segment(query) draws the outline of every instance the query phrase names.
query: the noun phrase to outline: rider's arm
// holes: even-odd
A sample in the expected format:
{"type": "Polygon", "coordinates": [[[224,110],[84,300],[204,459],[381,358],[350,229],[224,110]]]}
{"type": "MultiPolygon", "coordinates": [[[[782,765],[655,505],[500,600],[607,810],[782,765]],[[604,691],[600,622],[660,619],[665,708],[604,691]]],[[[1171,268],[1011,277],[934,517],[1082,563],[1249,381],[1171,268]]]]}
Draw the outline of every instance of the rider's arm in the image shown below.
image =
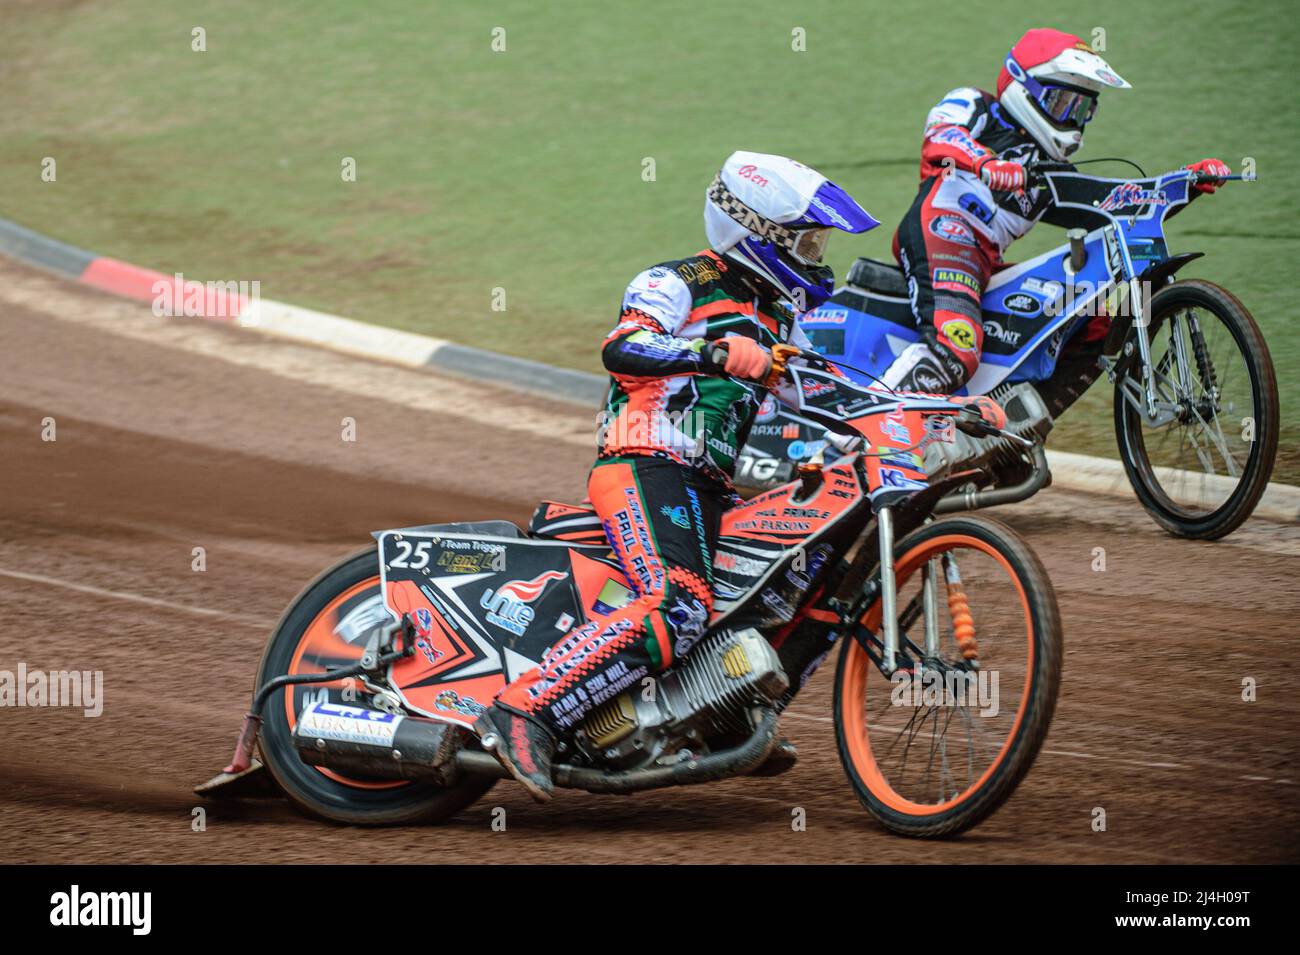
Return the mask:
{"type": "Polygon", "coordinates": [[[982,97],[980,91],[973,88],[959,88],[949,92],[927,115],[923,140],[921,160],[923,175],[942,174],[948,168],[977,173],[978,163],[993,156],[993,152],[978,142],[977,138],[986,121],[986,117],[977,113],[976,105],[982,97]]]}
{"type": "Polygon", "coordinates": [[[654,378],[703,371],[700,343],[676,334],[688,321],[692,302],[690,291],[678,275],[670,269],[657,267],[640,273],[629,286],[624,296],[618,323],[605,339],[602,351],[603,365],[613,375],[628,378],[654,378]]]}

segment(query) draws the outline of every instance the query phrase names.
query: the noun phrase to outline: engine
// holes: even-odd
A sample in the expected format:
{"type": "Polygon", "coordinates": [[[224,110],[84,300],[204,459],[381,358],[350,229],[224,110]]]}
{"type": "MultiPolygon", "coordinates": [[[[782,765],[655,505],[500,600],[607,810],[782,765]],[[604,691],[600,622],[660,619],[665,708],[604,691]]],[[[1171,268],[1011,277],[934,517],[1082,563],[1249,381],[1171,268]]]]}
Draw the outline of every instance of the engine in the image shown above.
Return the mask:
{"type": "Polygon", "coordinates": [[[653,684],[636,686],[594,710],[576,730],[571,744],[587,762],[613,768],[632,769],[655,765],[668,765],[709,751],[709,741],[724,737],[748,736],[752,731],[747,712],[754,703],[772,703],[790,685],[776,652],[757,630],[749,628],[734,631],[724,630],[708,636],[693,648],[683,663],[667,671],[653,684]]]}
{"type": "MultiPolygon", "coordinates": [[[[952,471],[989,465],[1004,468],[1019,460],[1024,451],[1003,437],[972,437],[957,431],[951,444],[934,443],[927,447],[925,457],[927,471],[932,479],[952,471]]],[[[1023,382],[1014,385],[1004,384],[989,392],[989,397],[1003,407],[1007,417],[1007,430],[1025,439],[1042,441],[1053,427],[1053,421],[1041,397],[1032,384],[1023,382]]]]}

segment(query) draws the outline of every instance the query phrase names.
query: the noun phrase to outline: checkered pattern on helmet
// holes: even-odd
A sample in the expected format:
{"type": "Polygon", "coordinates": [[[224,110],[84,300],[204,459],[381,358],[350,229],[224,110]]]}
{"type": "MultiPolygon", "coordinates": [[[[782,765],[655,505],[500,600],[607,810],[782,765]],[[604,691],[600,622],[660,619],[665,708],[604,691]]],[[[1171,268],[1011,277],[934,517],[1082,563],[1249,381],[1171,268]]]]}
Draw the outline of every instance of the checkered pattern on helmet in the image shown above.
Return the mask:
{"type": "Polygon", "coordinates": [[[719,209],[742,226],[761,238],[769,240],[789,251],[793,251],[798,236],[797,232],[760,214],[729,190],[719,173],[709,188],[708,197],[719,209]]]}

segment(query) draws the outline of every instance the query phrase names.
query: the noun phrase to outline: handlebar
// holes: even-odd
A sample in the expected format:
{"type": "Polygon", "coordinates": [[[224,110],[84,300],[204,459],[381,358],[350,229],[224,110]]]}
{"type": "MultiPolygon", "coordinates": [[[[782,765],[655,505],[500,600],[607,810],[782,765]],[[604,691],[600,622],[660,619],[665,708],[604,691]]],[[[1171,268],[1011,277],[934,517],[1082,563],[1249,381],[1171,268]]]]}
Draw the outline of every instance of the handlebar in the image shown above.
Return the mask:
{"type": "MultiPolygon", "coordinates": [[[[808,360],[810,356],[815,356],[823,366],[827,363],[821,356],[814,352],[806,352],[796,346],[785,344],[776,344],[770,350],[772,359],[769,371],[761,383],[766,388],[774,387],[785,373],[789,360],[798,357],[808,360]]],[[[728,353],[727,349],[722,343],[725,339],[709,344],[705,356],[705,362],[716,374],[724,374],[728,353]]]]}
{"type": "MultiPolygon", "coordinates": [[[[997,436],[1007,439],[1026,448],[1031,448],[1036,443],[990,423],[974,405],[965,405],[954,418],[954,426],[968,435],[979,437],[997,436]]],[[[798,358],[815,367],[826,369],[832,366],[832,362],[819,353],[802,349],[788,344],[778,344],[772,347],[772,366],[763,382],[763,387],[772,388],[786,373],[790,360],[798,358]]],[[[727,357],[727,348],[718,342],[713,342],[705,349],[705,362],[719,374],[724,374],[727,357]]]]}
{"type": "MultiPolygon", "coordinates": [[[[1025,165],[1027,187],[1036,188],[1045,186],[1047,182],[1047,175],[1054,172],[1078,172],[1077,167],[1069,163],[1043,160],[1025,165]]],[[[1250,177],[1240,174],[1233,174],[1222,177],[1216,177],[1210,174],[1186,170],[1190,183],[1198,185],[1211,182],[1230,181],[1253,181],[1254,177],[1250,177]]],[[[1142,173],[1138,178],[1149,179],[1160,179],[1161,175],[1151,176],[1142,173]]],[[[1116,161],[1129,162],[1121,159],[1116,161]]]]}

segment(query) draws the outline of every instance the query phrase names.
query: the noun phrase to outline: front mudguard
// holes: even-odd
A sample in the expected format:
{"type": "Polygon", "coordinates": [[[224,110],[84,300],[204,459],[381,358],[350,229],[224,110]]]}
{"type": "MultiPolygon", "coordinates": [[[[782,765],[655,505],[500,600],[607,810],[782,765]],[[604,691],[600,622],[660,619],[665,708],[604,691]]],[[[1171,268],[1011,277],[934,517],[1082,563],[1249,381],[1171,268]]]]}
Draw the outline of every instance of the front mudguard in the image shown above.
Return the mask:
{"type": "MultiPolygon", "coordinates": [[[[1174,281],[1174,275],[1190,262],[1205,255],[1201,251],[1173,255],[1148,267],[1137,277],[1141,288],[1151,290],[1149,294],[1144,292],[1143,297],[1146,302],[1150,302],[1158,291],[1174,281]]],[[[1112,324],[1103,347],[1103,354],[1116,356],[1132,332],[1132,318],[1130,313],[1112,324]]]]}
{"type": "Polygon", "coordinates": [[[1204,256],[1203,252],[1192,252],[1173,255],[1150,266],[1138,276],[1139,282],[1148,282],[1154,286],[1161,287],[1173,280],[1173,276],[1184,266],[1191,261],[1204,256]]]}

